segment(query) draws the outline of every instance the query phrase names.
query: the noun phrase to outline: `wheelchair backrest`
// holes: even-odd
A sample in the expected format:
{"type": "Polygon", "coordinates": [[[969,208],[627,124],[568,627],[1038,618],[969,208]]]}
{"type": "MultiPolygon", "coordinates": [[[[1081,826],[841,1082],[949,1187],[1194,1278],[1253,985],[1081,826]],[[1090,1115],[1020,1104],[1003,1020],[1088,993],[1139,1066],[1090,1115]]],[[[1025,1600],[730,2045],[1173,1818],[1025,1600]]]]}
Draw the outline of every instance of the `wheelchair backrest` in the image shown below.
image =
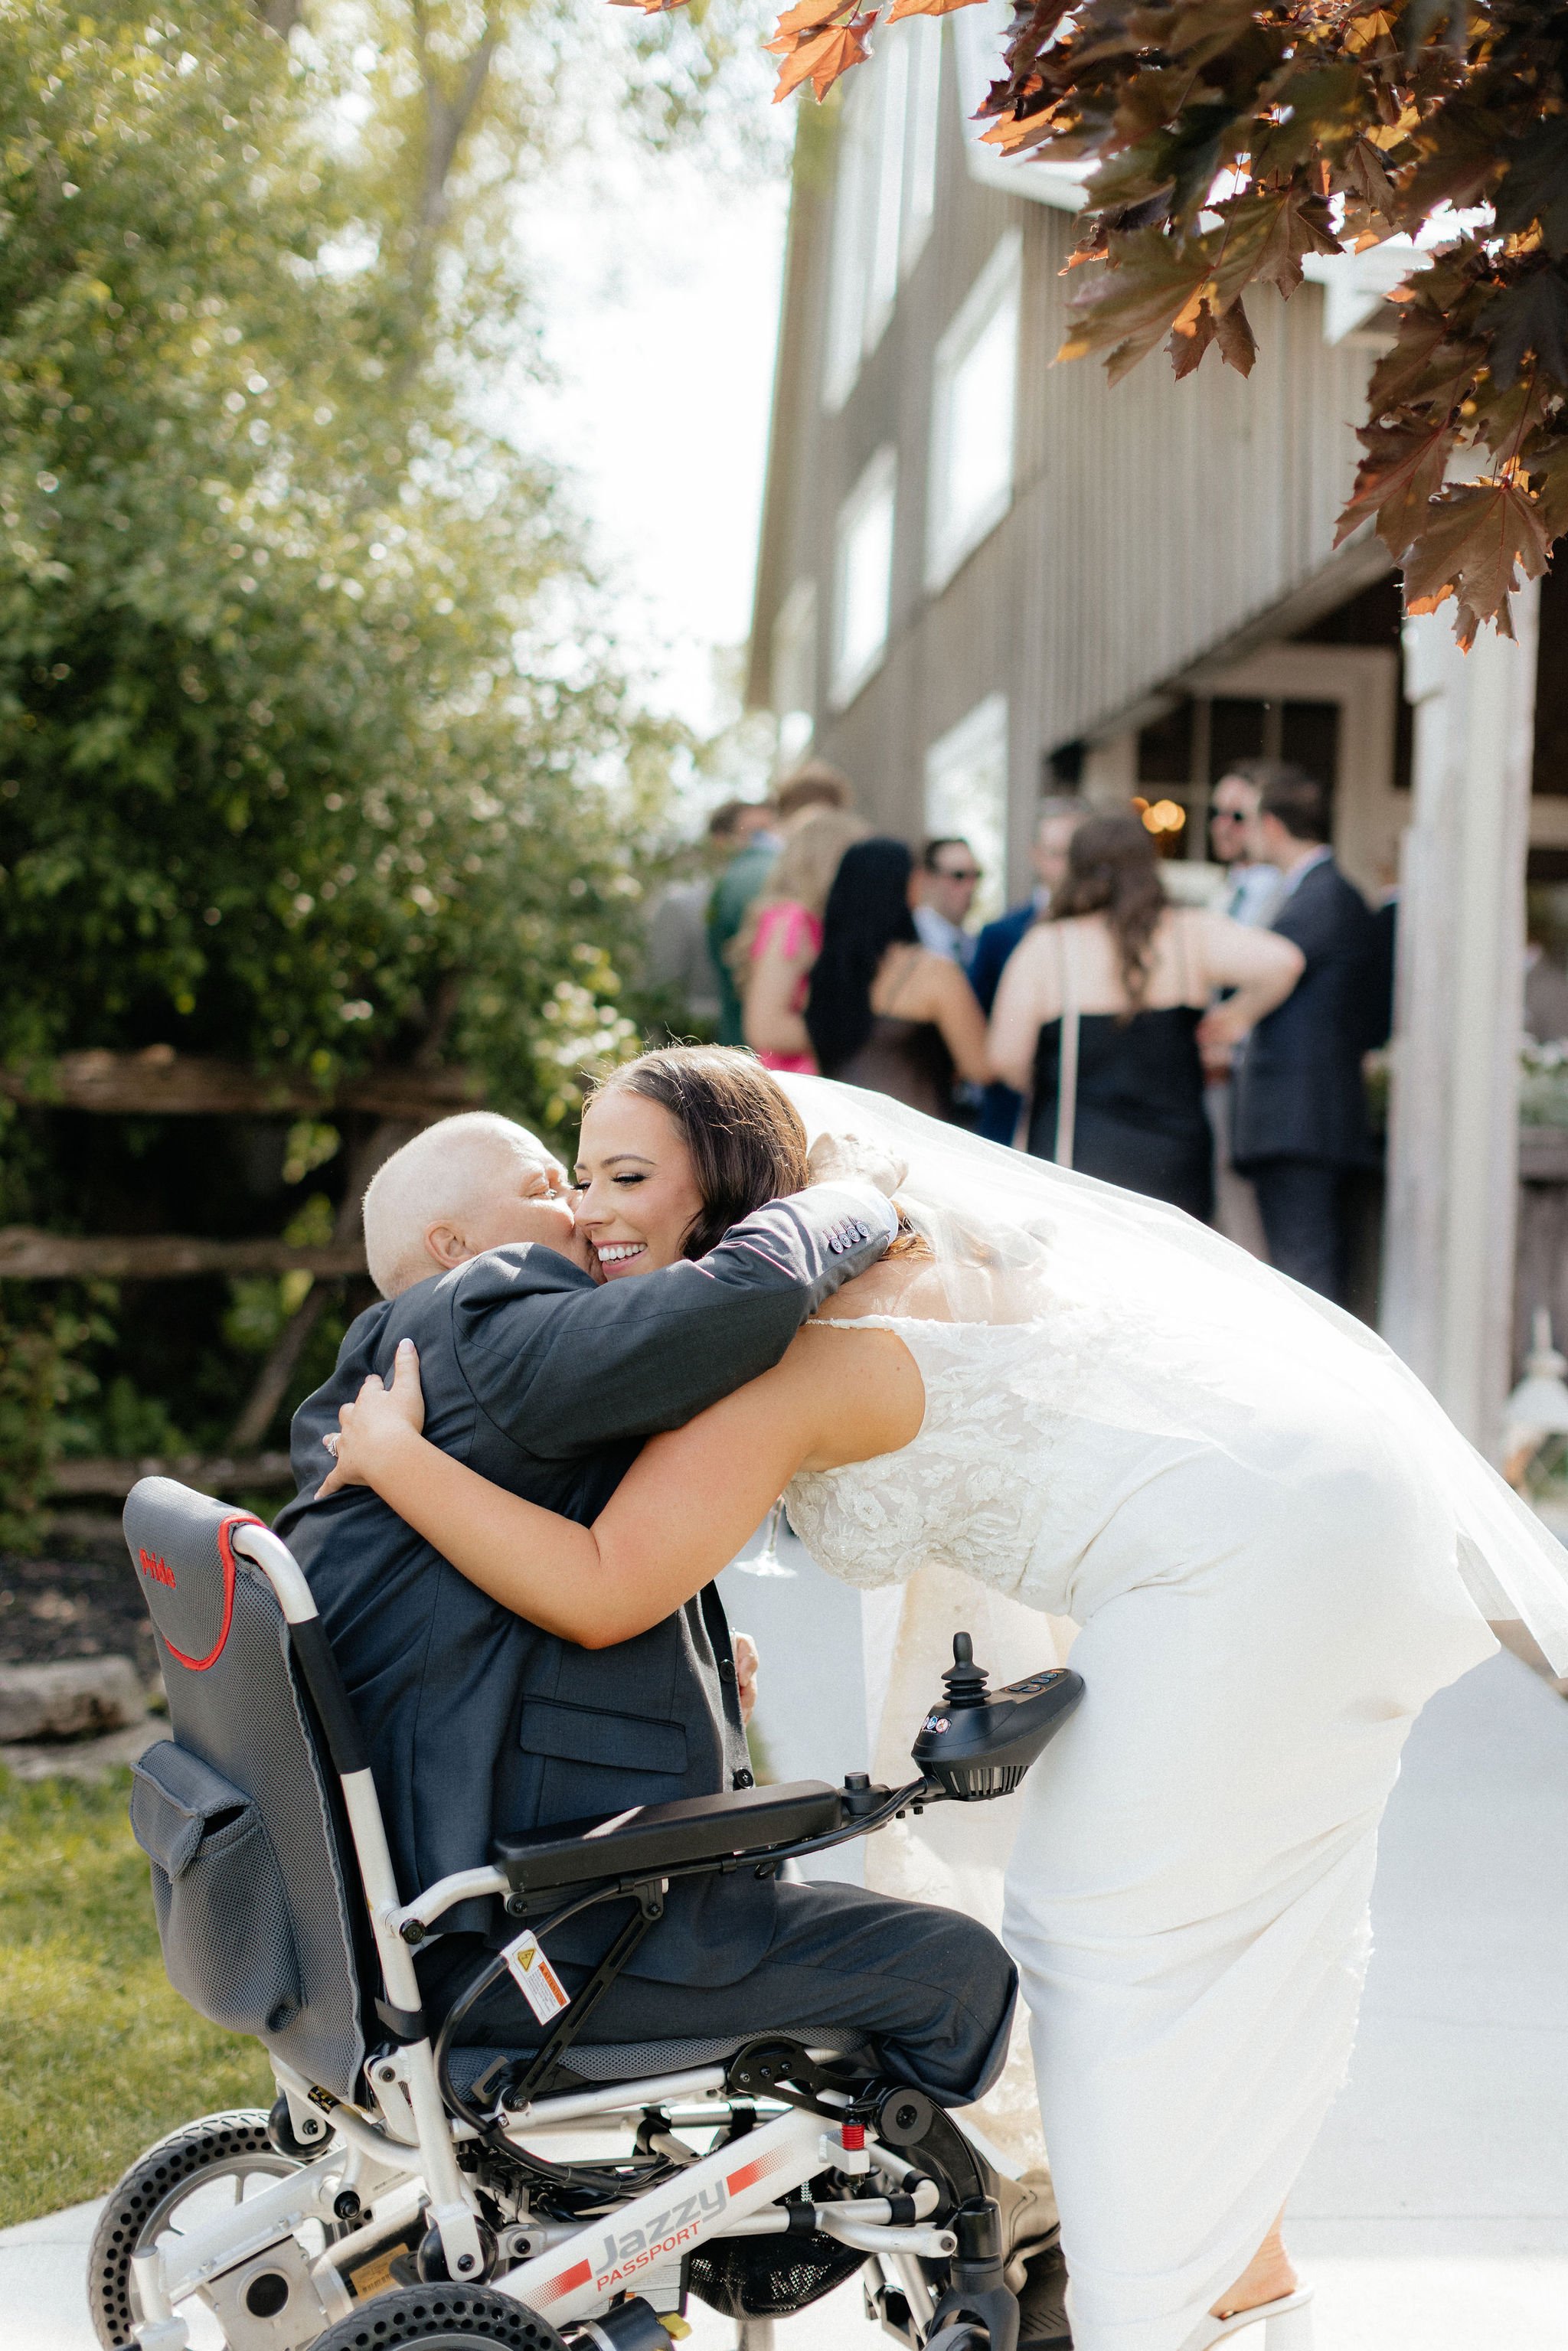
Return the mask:
{"type": "Polygon", "coordinates": [[[166,1478],[145,1478],[131,1492],[122,1520],[131,1561],[152,1620],[168,1697],[172,1737],[152,1747],[134,1768],[131,1826],[152,1865],[154,1904],[170,1980],[198,2011],[215,2023],[256,2036],[292,2068],[342,2099],[358,2096],[364,2053],[361,1973],[354,1928],[364,1906],[353,1852],[341,1830],[336,1789],[290,1650],[288,1629],[267,1579],[233,1549],[234,1531],[256,1519],[166,1478]]]}

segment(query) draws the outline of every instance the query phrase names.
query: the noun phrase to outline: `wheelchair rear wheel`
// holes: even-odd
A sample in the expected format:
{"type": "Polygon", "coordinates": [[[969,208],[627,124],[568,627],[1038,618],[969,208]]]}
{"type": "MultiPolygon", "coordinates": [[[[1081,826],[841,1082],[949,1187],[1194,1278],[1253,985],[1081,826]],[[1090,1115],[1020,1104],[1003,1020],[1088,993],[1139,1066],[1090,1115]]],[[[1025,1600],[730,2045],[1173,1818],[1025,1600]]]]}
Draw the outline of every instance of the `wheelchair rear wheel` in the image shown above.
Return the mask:
{"type": "Polygon", "coordinates": [[[424,2351],[562,2351],[561,2338],[549,2325],[514,2299],[485,2289],[442,2283],[396,2291],[376,2296],[360,2311],[337,2322],[317,2340],[312,2351],[397,2351],[397,2346],[418,2345],[424,2351]]]}
{"type": "MultiPolygon", "coordinates": [[[[203,2207],[242,2202],[251,2179],[259,2187],[301,2168],[301,2162],[280,2154],[268,2137],[268,2113],[260,2109],[223,2112],[192,2122],[152,2147],[128,2170],[108,2199],[93,2239],[88,2267],[88,2294],[92,2325],[104,2351],[134,2351],[134,2327],[141,2315],[131,2271],[131,2257],[183,2224],[199,2226],[203,2207]]],[[[183,2314],[198,2323],[204,2314],[188,2307],[183,2314]]]]}

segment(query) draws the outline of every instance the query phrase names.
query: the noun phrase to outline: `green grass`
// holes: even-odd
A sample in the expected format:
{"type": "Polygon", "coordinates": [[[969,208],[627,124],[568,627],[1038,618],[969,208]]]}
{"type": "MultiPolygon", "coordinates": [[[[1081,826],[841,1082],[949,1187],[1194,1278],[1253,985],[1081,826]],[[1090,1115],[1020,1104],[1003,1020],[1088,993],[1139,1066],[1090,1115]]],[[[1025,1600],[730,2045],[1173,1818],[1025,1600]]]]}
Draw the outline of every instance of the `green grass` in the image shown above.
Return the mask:
{"type": "Polygon", "coordinates": [[[260,2045],[222,2032],[196,2015],[169,1986],[163,1973],[144,1859],[131,1838],[127,1817],[129,1773],[121,1771],[106,1786],[52,1781],[22,1785],[0,1772],[0,2226],[19,2221],[104,2193],[143,2147],[190,2117],[227,2106],[270,2105],[275,2088],[260,2045]]]}

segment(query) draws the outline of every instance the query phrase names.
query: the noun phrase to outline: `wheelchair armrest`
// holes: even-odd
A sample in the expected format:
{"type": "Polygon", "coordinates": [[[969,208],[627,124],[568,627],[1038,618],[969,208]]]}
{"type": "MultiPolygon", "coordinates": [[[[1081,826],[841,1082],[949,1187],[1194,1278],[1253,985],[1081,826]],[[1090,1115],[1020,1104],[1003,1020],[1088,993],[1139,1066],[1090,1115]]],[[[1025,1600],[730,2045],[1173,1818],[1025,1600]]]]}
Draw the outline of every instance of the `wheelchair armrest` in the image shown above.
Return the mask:
{"type": "Polygon", "coordinates": [[[608,1817],[590,1818],[496,1838],[493,1857],[515,1893],[533,1893],[642,1872],[652,1876],[683,1864],[758,1854],[839,1829],[844,1820],[842,1792],[824,1783],[801,1782],[632,1809],[608,1817]]]}

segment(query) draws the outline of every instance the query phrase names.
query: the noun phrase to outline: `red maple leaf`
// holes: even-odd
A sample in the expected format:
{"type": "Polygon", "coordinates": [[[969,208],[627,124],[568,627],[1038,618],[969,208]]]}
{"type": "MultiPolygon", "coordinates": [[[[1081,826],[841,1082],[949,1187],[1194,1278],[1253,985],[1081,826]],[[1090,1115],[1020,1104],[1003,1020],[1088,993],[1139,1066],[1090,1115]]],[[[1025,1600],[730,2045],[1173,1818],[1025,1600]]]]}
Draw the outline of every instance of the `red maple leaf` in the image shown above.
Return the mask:
{"type": "MultiPolygon", "coordinates": [[[[845,0],[799,0],[799,5],[791,7],[781,16],[772,36],[763,46],[768,52],[787,56],[793,52],[798,37],[821,27],[844,13],[845,0]]],[[[643,0],[637,0],[637,5],[643,5],[643,0]]]]}
{"type": "MultiPolygon", "coordinates": [[[[810,78],[820,102],[839,78],[852,66],[867,59],[864,37],[875,25],[878,12],[873,10],[840,24],[830,24],[820,30],[800,34],[791,53],[785,57],[774,93],[774,102],[778,102],[810,78]]],[[[778,38],[766,46],[778,53],[778,38]]]]}

